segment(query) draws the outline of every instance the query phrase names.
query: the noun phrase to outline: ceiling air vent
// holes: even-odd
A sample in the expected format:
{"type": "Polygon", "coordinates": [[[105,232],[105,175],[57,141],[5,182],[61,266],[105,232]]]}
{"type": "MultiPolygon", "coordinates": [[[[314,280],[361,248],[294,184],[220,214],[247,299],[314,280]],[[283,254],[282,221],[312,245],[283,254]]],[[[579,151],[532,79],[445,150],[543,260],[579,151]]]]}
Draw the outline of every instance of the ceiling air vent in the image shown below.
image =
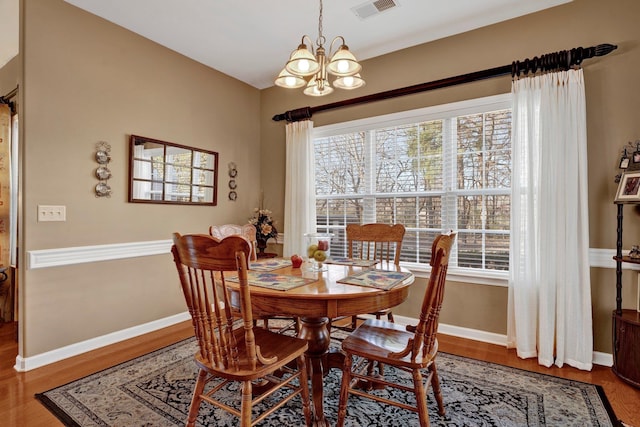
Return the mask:
{"type": "Polygon", "coordinates": [[[393,8],[399,5],[397,0],[375,0],[366,2],[351,9],[356,16],[363,20],[375,15],[393,8]]]}

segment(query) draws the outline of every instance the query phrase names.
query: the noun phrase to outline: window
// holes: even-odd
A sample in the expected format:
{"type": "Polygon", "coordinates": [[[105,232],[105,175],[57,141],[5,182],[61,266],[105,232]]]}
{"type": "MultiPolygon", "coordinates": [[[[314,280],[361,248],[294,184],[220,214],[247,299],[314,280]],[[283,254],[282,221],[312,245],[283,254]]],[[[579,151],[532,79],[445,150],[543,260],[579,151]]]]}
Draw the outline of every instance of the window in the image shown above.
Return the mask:
{"type": "Polygon", "coordinates": [[[432,241],[438,233],[452,229],[459,233],[450,261],[450,268],[475,275],[497,273],[497,277],[505,276],[509,263],[511,161],[511,109],[509,94],[322,127],[314,129],[317,227],[319,232],[332,232],[335,236],[332,242],[332,255],[342,256],[346,254],[345,224],[350,223],[402,223],[406,228],[400,261],[419,265],[429,264],[432,241]]]}

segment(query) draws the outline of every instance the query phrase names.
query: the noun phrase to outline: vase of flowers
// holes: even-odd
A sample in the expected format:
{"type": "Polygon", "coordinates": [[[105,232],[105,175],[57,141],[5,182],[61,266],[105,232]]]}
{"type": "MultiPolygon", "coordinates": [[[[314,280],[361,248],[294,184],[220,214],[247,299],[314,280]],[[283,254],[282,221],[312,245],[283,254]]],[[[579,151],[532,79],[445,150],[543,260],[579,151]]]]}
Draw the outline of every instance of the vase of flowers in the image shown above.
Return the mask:
{"type": "Polygon", "coordinates": [[[275,222],[272,217],[272,213],[270,210],[266,209],[255,208],[253,216],[249,219],[249,223],[253,225],[256,229],[256,238],[258,250],[261,255],[267,247],[267,241],[271,238],[277,238],[278,233],[275,227],[275,222]]]}

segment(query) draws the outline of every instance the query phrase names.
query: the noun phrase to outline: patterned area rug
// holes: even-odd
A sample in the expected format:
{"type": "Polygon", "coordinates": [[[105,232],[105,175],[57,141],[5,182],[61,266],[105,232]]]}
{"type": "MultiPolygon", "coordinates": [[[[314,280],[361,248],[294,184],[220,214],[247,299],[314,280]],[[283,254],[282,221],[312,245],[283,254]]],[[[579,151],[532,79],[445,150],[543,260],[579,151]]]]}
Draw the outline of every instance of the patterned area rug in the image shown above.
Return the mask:
{"type": "MultiPolygon", "coordinates": [[[[599,386],[525,371],[448,354],[440,353],[437,360],[447,414],[444,418],[438,415],[433,393],[429,390],[428,404],[432,426],[614,426],[619,425],[603,392],[599,386]]],[[[193,355],[197,346],[192,338],[40,394],[35,396],[67,426],[184,426],[195,381],[196,373],[193,355]]],[[[398,408],[382,405],[372,400],[350,396],[345,426],[419,426],[417,414],[398,408]]],[[[266,419],[260,426],[299,426],[304,424],[300,399],[296,397],[283,408],[266,419]]],[[[325,380],[325,415],[332,426],[336,424],[341,374],[339,370],[333,368],[325,380]]],[[[223,411],[203,403],[198,421],[200,426],[238,426],[237,420],[223,411]]],[[[405,374],[386,366],[385,376],[404,376],[405,374]]],[[[403,392],[383,390],[379,393],[398,396],[403,392]]],[[[406,401],[412,401],[412,396],[405,396],[406,401]]]]}

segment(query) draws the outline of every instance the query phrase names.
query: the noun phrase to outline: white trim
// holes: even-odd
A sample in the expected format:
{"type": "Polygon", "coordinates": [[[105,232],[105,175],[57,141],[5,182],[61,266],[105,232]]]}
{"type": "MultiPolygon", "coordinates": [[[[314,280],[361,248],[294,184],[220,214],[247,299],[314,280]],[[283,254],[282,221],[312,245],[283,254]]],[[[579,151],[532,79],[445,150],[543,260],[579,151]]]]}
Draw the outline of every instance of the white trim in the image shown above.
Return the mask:
{"type": "Polygon", "coordinates": [[[458,115],[466,115],[476,113],[482,110],[487,111],[511,108],[511,93],[506,93],[486,97],[426,107],[418,109],[393,113],[379,116],[371,117],[350,121],[321,126],[313,129],[313,138],[322,138],[352,131],[363,131],[383,128],[392,125],[399,125],[439,119],[450,114],[453,110],[458,115]]]}
{"type": "Polygon", "coordinates": [[[27,251],[27,269],[33,269],[102,261],[120,259],[163,254],[169,253],[172,244],[171,240],[160,240],[156,241],[136,242],[89,246],[48,249],[27,251]]]}
{"type": "Polygon", "coordinates": [[[598,352],[593,351],[593,364],[609,367],[613,366],[613,355],[608,353],[598,352]]]}
{"type": "MultiPolygon", "coordinates": [[[[507,340],[505,335],[488,332],[480,330],[439,323],[438,332],[447,335],[498,345],[506,347],[507,340]]],[[[419,319],[403,316],[399,316],[394,314],[394,322],[401,325],[416,325],[419,319]]]]}
{"type": "MultiPolygon", "coordinates": [[[[438,333],[462,338],[477,341],[498,345],[506,347],[507,340],[505,335],[493,333],[485,331],[440,323],[438,329],[438,333]]],[[[613,358],[612,354],[594,351],[592,357],[593,364],[611,367],[613,364],[613,358]]],[[[394,315],[394,322],[401,325],[415,325],[418,319],[402,316],[394,315]]],[[[363,317],[370,317],[368,315],[363,317]]]]}
{"type": "MultiPolygon", "coordinates": [[[[165,254],[170,254],[171,240],[133,242],[101,245],[35,250],[27,251],[27,269],[34,269],[129,258],[165,254]]],[[[474,272],[458,271],[452,268],[448,274],[448,280],[455,281],[500,286],[507,286],[506,272],[488,272],[478,273],[474,272]]],[[[607,268],[616,269],[616,264],[613,258],[616,253],[615,249],[605,249],[591,248],[589,251],[590,267],[607,268]]],[[[418,277],[427,277],[431,269],[426,265],[402,262],[418,277]]],[[[640,264],[622,263],[622,268],[631,270],[640,271],[640,264]]],[[[284,233],[279,233],[275,244],[283,243],[284,233]]]]}
{"type": "MultiPolygon", "coordinates": [[[[187,311],[175,315],[87,340],[43,353],[25,358],[17,355],[14,370],[22,372],[31,370],[97,349],[167,327],[191,319],[187,311]]],[[[438,330],[439,333],[477,341],[506,346],[506,335],[505,335],[440,323],[438,330]]],[[[611,354],[599,352],[593,352],[593,363],[599,365],[610,367],[613,365],[613,358],[611,354]]],[[[418,319],[395,315],[394,318],[396,323],[401,325],[416,324],[418,319]]],[[[363,317],[374,317],[367,315],[363,317]]]]}
{"type": "Polygon", "coordinates": [[[184,312],[178,314],[154,321],[83,341],[36,355],[25,358],[17,355],[14,370],[21,372],[28,371],[37,368],[94,350],[109,345],[129,339],[173,325],[190,319],[189,312],[184,312]]]}
{"type": "MultiPolygon", "coordinates": [[[[589,252],[590,258],[590,267],[610,268],[615,269],[616,267],[616,263],[613,258],[616,254],[616,249],[606,249],[590,248],[589,252]]],[[[640,264],[626,263],[622,263],[622,269],[640,271],[640,264]]],[[[623,255],[628,255],[629,250],[622,251],[623,255]]]]}
{"type": "MultiPolygon", "coordinates": [[[[457,282],[477,284],[506,287],[508,286],[508,278],[506,272],[491,272],[487,271],[479,272],[467,271],[460,269],[450,268],[447,273],[447,280],[457,282]]],[[[422,264],[401,262],[401,265],[409,269],[416,277],[428,279],[430,275],[431,268],[426,264],[422,264]]]]}

